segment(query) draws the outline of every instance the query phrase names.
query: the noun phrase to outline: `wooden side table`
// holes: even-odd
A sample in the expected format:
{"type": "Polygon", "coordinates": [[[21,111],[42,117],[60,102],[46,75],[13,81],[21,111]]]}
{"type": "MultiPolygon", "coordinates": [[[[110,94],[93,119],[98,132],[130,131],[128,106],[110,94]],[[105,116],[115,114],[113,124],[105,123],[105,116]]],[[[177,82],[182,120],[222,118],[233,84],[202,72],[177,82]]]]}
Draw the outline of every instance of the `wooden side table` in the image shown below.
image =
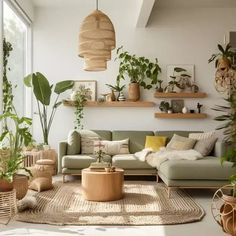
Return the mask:
{"type": "Polygon", "coordinates": [[[17,210],[16,197],[16,191],[14,188],[12,191],[6,192],[0,192],[0,223],[4,224],[8,224],[12,217],[16,214],[17,210]]]}
{"type": "Polygon", "coordinates": [[[86,200],[95,201],[111,201],[118,200],[122,198],[123,198],[123,191],[124,175],[124,171],[125,170],[116,168],[117,169],[113,172],[97,171],[93,171],[88,168],[82,170],[82,183],[83,195],[86,200]]]}

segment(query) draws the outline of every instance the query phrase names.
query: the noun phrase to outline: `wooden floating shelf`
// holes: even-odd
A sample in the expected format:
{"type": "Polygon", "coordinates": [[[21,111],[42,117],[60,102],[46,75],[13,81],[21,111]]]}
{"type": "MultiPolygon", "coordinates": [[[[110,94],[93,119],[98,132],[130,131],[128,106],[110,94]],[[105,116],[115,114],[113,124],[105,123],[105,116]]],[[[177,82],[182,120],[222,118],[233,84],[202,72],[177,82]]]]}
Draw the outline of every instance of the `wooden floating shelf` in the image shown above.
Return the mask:
{"type": "MultiPolygon", "coordinates": [[[[150,101],[135,101],[137,102],[129,101],[121,101],[105,102],[89,101],[85,103],[85,107],[154,107],[155,105],[155,103],[150,101]]],[[[63,105],[68,106],[75,106],[76,103],[73,101],[67,100],[63,100],[63,105]]]]}
{"type": "Polygon", "coordinates": [[[202,119],[207,118],[207,114],[203,113],[184,113],[186,114],[182,113],[155,113],[155,117],[157,118],[168,119],[202,119]]]}
{"type": "Polygon", "coordinates": [[[154,97],[159,98],[202,98],[207,97],[207,94],[205,93],[200,92],[198,93],[186,93],[188,92],[180,93],[168,93],[160,92],[156,92],[154,95],[154,97]]]}

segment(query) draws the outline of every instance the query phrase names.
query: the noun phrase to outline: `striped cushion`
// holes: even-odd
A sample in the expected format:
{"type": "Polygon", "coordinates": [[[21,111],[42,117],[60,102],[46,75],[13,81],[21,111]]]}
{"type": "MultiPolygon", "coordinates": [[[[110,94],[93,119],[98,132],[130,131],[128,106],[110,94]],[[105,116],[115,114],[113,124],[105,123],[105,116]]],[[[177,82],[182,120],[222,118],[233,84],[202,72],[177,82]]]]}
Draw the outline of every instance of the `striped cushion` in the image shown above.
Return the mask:
{"type": "Polygon", "coordinates": [[[93,154],[94,152],[94,141],[101,140],[101,137],[96,133],[92,131],[88,130],[82,130],[80,131],[81,141],[81,154],[93,154]]]}
{"type": "Polygon", "coordinates": [[[212,132],[200,133],[191,133],[189,134],[189,138],[197,140],[206,139],[207,139],[215,135],[215,131],[210,131],[212,132]]]}
{"type": "Polygon", "coordinates": [[[129,139],[124,139],[126,140],[110,141],[105,141],[107,140],[99,141],[94,141],[94,154],[95,154],[100,150],[102,150],[105,154],[110,155],[125,154],[129,154],[129,139]]]}

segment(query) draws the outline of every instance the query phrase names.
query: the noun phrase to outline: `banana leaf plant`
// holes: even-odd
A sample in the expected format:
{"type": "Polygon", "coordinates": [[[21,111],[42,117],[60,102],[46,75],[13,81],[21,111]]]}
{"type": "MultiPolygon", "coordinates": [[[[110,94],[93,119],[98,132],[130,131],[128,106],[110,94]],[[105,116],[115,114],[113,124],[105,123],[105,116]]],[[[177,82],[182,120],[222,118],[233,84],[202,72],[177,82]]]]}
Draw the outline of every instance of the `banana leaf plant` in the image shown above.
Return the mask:
{"type": "Polygon", "coordinates": [[[23,147],[28,146],[28,144],[32,142],[32,136],[30,130],[32,123],[32,119],[25,117],[19,117],[15,114],[8,112],[0,116],[0,122],[7,121],[9,129],[1,133],[0,138],[0,179],[4,179],[10,182],[12,182],[14,175],[17,174],[18,170],[23,169],[30,174],[31,174],[27,169],[22,166],[22,162],[24,161],[24,156],[22,152],[23,147]]]}
{"type": "MultiPolygon", "coordinates": [[[[236,91],[233,91],[229,97],[230,98],[224,99],[228,104],[226,106],[218,105],[214,108],[212,109],[216,111],[226,113],[224,114],[216,117],[215,120],[217,121],[224,122],[224,124],[216,128],[219,130],[223,129],[224,139],[224,140],[228,145],[228,147],[225,152],[221,159],[221,161],[222,165],[225,161],[229,161],[233,163],[232,167],[236,167],[236,91]]],[[[233,192],[233,196],[236,197],[236,171],[230,178],[231,183],[234,187],[233,192]]]]}
{"type": "Polygon", "coordinates": [[[55,115],[57,109],[62,103],[62,101],[59,101],[59,98],[62,93],[72,88],[75,82],[71,80],[61,81],[55,84],[55,86],[50,84],[46,77],[41,73],[37,72],[35,73],[30,74],[24,78],[24,82],[25,86],[32,88],[33,92],[34,95],[36,99],[39,117],[43,135],[43,138],[44,144],[48,145],[49,143],[49,135],[51,128],[55,115]],[[56,96],[54,101],[52,103],[52,93],[54,92],[56,96]],[[51,109],[49,112],[49,108],[51,104],[51,109]]]}

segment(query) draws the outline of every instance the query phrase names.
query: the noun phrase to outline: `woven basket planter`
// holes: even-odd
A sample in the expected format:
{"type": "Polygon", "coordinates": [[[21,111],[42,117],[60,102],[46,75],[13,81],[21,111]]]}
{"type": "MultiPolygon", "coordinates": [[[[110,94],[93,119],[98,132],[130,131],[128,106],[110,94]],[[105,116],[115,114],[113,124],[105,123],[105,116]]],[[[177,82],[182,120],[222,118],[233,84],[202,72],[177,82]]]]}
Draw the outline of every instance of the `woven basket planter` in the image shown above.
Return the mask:
{"type": "Polygon", "coordinates": [[[16,191],[14,188],[12,191],[6,192],[0,192],[0,223],[7,224],[10,220],[16,213],[17,212],[16,197],[16,191]]]}
{"type": "Polygon", "coordinates": [[[13,181],[13,185],[15,190],[16,188],[16,197],[19,201],[20,200],[25,197],[26,194],[28,190],[28,177],[24,175],[15,175],[13,181]]]}

